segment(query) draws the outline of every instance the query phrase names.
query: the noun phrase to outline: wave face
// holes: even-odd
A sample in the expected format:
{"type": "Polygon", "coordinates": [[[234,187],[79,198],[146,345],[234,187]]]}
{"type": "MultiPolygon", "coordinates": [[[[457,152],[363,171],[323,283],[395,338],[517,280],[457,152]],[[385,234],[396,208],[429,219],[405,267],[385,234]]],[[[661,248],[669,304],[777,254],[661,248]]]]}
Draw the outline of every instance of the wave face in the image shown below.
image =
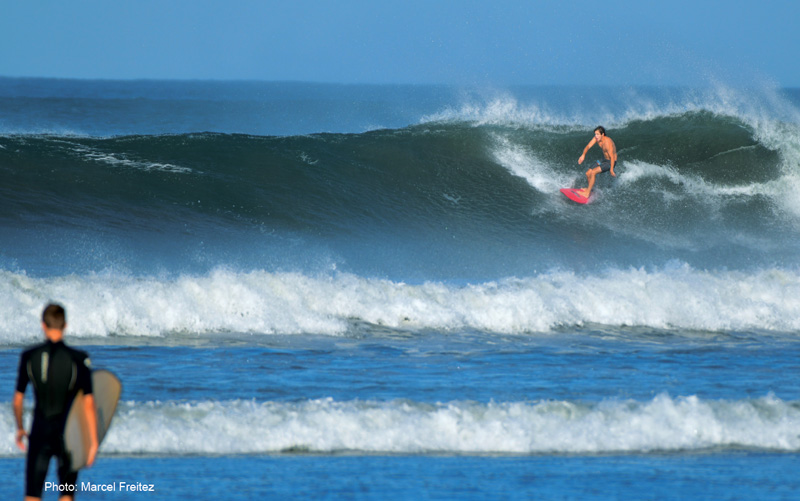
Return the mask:
{"type": "MultiPolygon", "coordinates": [[[[690,329],[795,330],[798,308],[785,293],[798,288],[800,255],[800,114],[792,103],[775,97],[770,105],[745,104],[720,91],[711,97],[640,100],[602,116],[619,152],[618,178],[601,175],[591,204],[579,207],[562,197],[558,188],[585,184],[584,169],[576,160],[592,133],[569,98],[549,107],[523,104],[510,96],[485,100],[479,105],[437,106],[410,125],[364,131],[285,135],[203,132],[90,135],[20,131],[0,136],[0,207],[2,304],[9,318],[30,316],[43,300],[68,297],[71,309],[85,310],[86,324],[72,334],[88,336],[130,335],[159,336],[183,332],[284,332],[343,333],[359,322],[413,329],[470,329],[494,332],[537,332],[590,323],[690,329]]],[[[28,337],[12,319],[0,327],[0,337],[12,342],[28,337]]],[[[166,109],[187,101],[168,96],[166,109]]],[[[123,98],[119,89],[104,101],[123,98]]],[[[176,130],[192,126],[186,118],[176,130]]]]}
{"type": "Polygon", "coordinates": [[[785,130],[764,132],[738,119],[705,112],[687,113],[631,122],[608,131],[619,147],[619,179],[603,176],[589,208],[574,207],[563,200],[557,188],[586,183],[575,157],[586,141],[587,132],[566,127],[541,129],[467,123],[435,122],[399,129],[364,133],[281,137],[209,134],[116,137],[103,139],[55,136],[10,136],[0,139],[0,161],[5,175],[0,204],[3,229],[23,238],[30,225],[87,237],[135,240],[151,247],[156,257],[170,257],[170,244],[157,241],[158,236],[173,235],[176,243],[191,236],[227,253],[229,239],[251,240],[252,248],[235,250],[258,260],[258,247],[273,240],[298,238],[361,258],[358,248],[377,252],[407,274],[422,260],[433,264],[424,278],[470,277],[467,268],[480,275],[517,274],[536,269],[602,261],[622,265],[647,265],[671,256],[702,268],[729,258],[733,267],[767,259],[783,264],[797,262],[797,221],[800,214],[800,141],[797,126],[783,124],[785,130]]]}
{"type": "MultiPolygon", "coordinates": [[[[464,401],[430,404],[407,401],[336,401],[330,398],[289,403],[252,401],[120,402],[112,431],[100,449],[103,454],[155,454],[173,456],[220,454],[258,454],[288,452],[334,453],[339,452],[421,454],[439,453],[498,454],[582,454],[749,450],[797,452],[800,448],[797,432],[800,416],[796,403],[783,401],[772,395],[760,398],[730,401],[659,395],[650,401],[608,400],[595,403],[572,401],[547,401],[487,403],[464,401]]],[[[10,405],[0,426],[0,431],[9,435],[13,432],[10,405]]],[[[10,442],[0,448],[0,457],[20,454],[10,442]]]]}

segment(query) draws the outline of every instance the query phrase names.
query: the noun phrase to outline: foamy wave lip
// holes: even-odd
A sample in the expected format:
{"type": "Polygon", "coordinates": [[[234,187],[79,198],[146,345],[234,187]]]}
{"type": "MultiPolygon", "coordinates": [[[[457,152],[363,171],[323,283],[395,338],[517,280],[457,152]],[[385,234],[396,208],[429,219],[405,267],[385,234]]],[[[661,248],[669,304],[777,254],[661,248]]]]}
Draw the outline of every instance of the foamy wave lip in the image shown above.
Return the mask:
{"type": "Polygon", "coordinates": [[[699,271],[678,262],[659,270],[610,270],[591,276],[556,270],[533,277],[467,285],[450,285],[441,283],[407,284],[340,273],[313,277],[297,273],[241,272],[219,269],[202,276],[184,276],[168,279],[111,274],[40,279],[5,271],[0,273],[0,319],[0,340],[5,344],[27,342],[40,338],[37,329],[41,307],[49,298],[61,301],[69,310],[70,335],[78,337],[199,335],[223,333],[343,335],[357,322],[408,330],[477,331],[514,334],[553,331],[560,328],[587,324],[704,331],[759,331],[794,332],[800,329],[800,274],[795,271],[772,269],[748,273],[732,271],[699,271]]]}
{"type": "Polygon", "coordinates": [[[512,125],[541,126],[576,127],[581,125],[581,120],[548,110],[544,106],[533,104],[521,105],[516,98],[508,95],[503,95],[482,103],[468,103],[458,107],[449,107],[437,113],[424,116],[420,119],[419,123],[454,122],[471,122],[477,125],[512,125]]]}
{"type": "MultiPolygon", "coordinates": [[[[439,453],[515,454],[566,453],[590,454],[729,449],[800,451],[800,409],[770,394],[762,398],[732,401],[703,399],[693,396],[674,398],[662,393],[650,401],[607,400],[596,403],[571,401],[497,402],[484,403],[465,401],[429,404],[404,400],[390,401],[335,401],[330,398],[291,403],[244,401],[154,402],[122,402],[100,454],[160,454],[180,456],[198,454],[249,454],[306,451],[326,453],[345,451],[412,454],[439,453]]],[[[10,404],[3,404],[0,433],[11,437],[14,427],[10,404]]],[[[20,455],[10,440],[0,446],[0,456],[20,455]]]]}
{"type": "Polygon", "coordinates": [[[571,111],[555,111],[542,96],[538,102],[521,103],[510,91],[487,92],[482,96],[472,95],[465,97],[463,105],[447,107],[439,112],[423,116],[419,123],[438,122],[472,122],[478,125],[512,125],[556,127],[560,130],[581,129],[601,123],[607,126],[621,126],[632,121],[648,121],[662,117],[683,115],[688,112],[707,111],[722,116],[736,117],[752,127],[758,133],[759,139],[768,144],[781,143],[788,135],[781,129],[787,126],[793,129],[800,123],[800,111],[781,92],[777,87],[765,85],[757,89],[736,89],[717,81],[707,88],[695,89],[673,89],[671,97],[650,95],[646,90],[622,87],[609,89],[602,94],[586,96],[576,88],[571,111]]]}

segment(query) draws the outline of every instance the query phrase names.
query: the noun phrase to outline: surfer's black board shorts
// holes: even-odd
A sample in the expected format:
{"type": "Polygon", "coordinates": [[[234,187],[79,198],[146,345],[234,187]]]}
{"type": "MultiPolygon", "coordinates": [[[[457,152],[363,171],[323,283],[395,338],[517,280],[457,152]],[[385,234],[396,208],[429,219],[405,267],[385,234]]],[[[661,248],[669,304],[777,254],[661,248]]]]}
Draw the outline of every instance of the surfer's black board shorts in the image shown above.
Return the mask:
{"type": "Polygon", "coordinates": [[[605,159],[601,161],[598,161],[598,166],[601,168],[601,172],[609,172],[611,169],[611,165],[610,161],[611,160],[605,159]]]}

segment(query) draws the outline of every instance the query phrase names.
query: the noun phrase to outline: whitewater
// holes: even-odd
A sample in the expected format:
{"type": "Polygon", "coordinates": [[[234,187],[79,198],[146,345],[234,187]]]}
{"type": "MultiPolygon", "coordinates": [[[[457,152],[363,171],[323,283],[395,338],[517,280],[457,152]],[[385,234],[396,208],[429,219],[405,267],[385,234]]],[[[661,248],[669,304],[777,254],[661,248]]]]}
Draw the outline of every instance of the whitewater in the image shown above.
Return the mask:
{"type": "Polygon", "coordinates": [[[117,336],[140,336],[164,338],[183,333],[205,336],[227,332],[261,334],[324,334],[342,337],[366,324],[413,332],[432,330],[451,332],[468,331],[502,334],[546,333],[595,323],[607,326],[718,332],[737,331],[792,333],[800,329],[800,274],[781,270],[768,270],[756,273],[700,271],[678,264],[661,270],[632,269],[585,276],[571,272],[552,272],[529,278],[457,286],[440,283],[408,284],[338,273],[317,278],[295,273],[214,271],[204,276],[183,276],[167,279],[101,275],[85,277],[32,278],[5,271],[1,290],[6,299],[0,310],[7,319],[0,332],[5,343],[34,342],[38,335],[24,320],[35,314],[42,298],[60,298],[71,305],[76,319],[70,326],[74,337],[104,339],[117,336]]]}

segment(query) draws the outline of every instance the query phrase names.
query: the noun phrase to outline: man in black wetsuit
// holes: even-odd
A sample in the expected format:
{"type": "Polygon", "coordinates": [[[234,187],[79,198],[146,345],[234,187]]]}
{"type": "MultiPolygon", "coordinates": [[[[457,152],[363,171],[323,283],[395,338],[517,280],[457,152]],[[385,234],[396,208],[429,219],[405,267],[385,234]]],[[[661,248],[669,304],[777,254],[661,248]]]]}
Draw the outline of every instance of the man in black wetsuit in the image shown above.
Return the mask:
{"type": "Polygon", "coordinates": [[[50,304],[44,310],[42,316],[42,328],[46,338],[45,342],[27,350],[21,356],[13,408],[17,426],[16,441],[19,448],[25,450],[23,438],[28,436],[28,451],[26,471],[26,500],[33,500],[41,498],[49,463],[52,456],[56,456],[58,460],[59,491],[61,500],[73,499],[77,484],[77,472],[70,471],[70,460],[64,446],[63,433],[70,407],[78,391],[83,390],[85,396],[83,400],[92,442],[89,449],[87,466],[92,466],[98,447],[96,428],[96,420],[89,359],[86,353],[67,347],[63,341],[63,333],[66,326],[65,310],[60,305],[50,304]],[[27,435],[23,427],[23,403],[25,390],[29,382],[32,382],[36,402],[31,432],[27,435]]]}

